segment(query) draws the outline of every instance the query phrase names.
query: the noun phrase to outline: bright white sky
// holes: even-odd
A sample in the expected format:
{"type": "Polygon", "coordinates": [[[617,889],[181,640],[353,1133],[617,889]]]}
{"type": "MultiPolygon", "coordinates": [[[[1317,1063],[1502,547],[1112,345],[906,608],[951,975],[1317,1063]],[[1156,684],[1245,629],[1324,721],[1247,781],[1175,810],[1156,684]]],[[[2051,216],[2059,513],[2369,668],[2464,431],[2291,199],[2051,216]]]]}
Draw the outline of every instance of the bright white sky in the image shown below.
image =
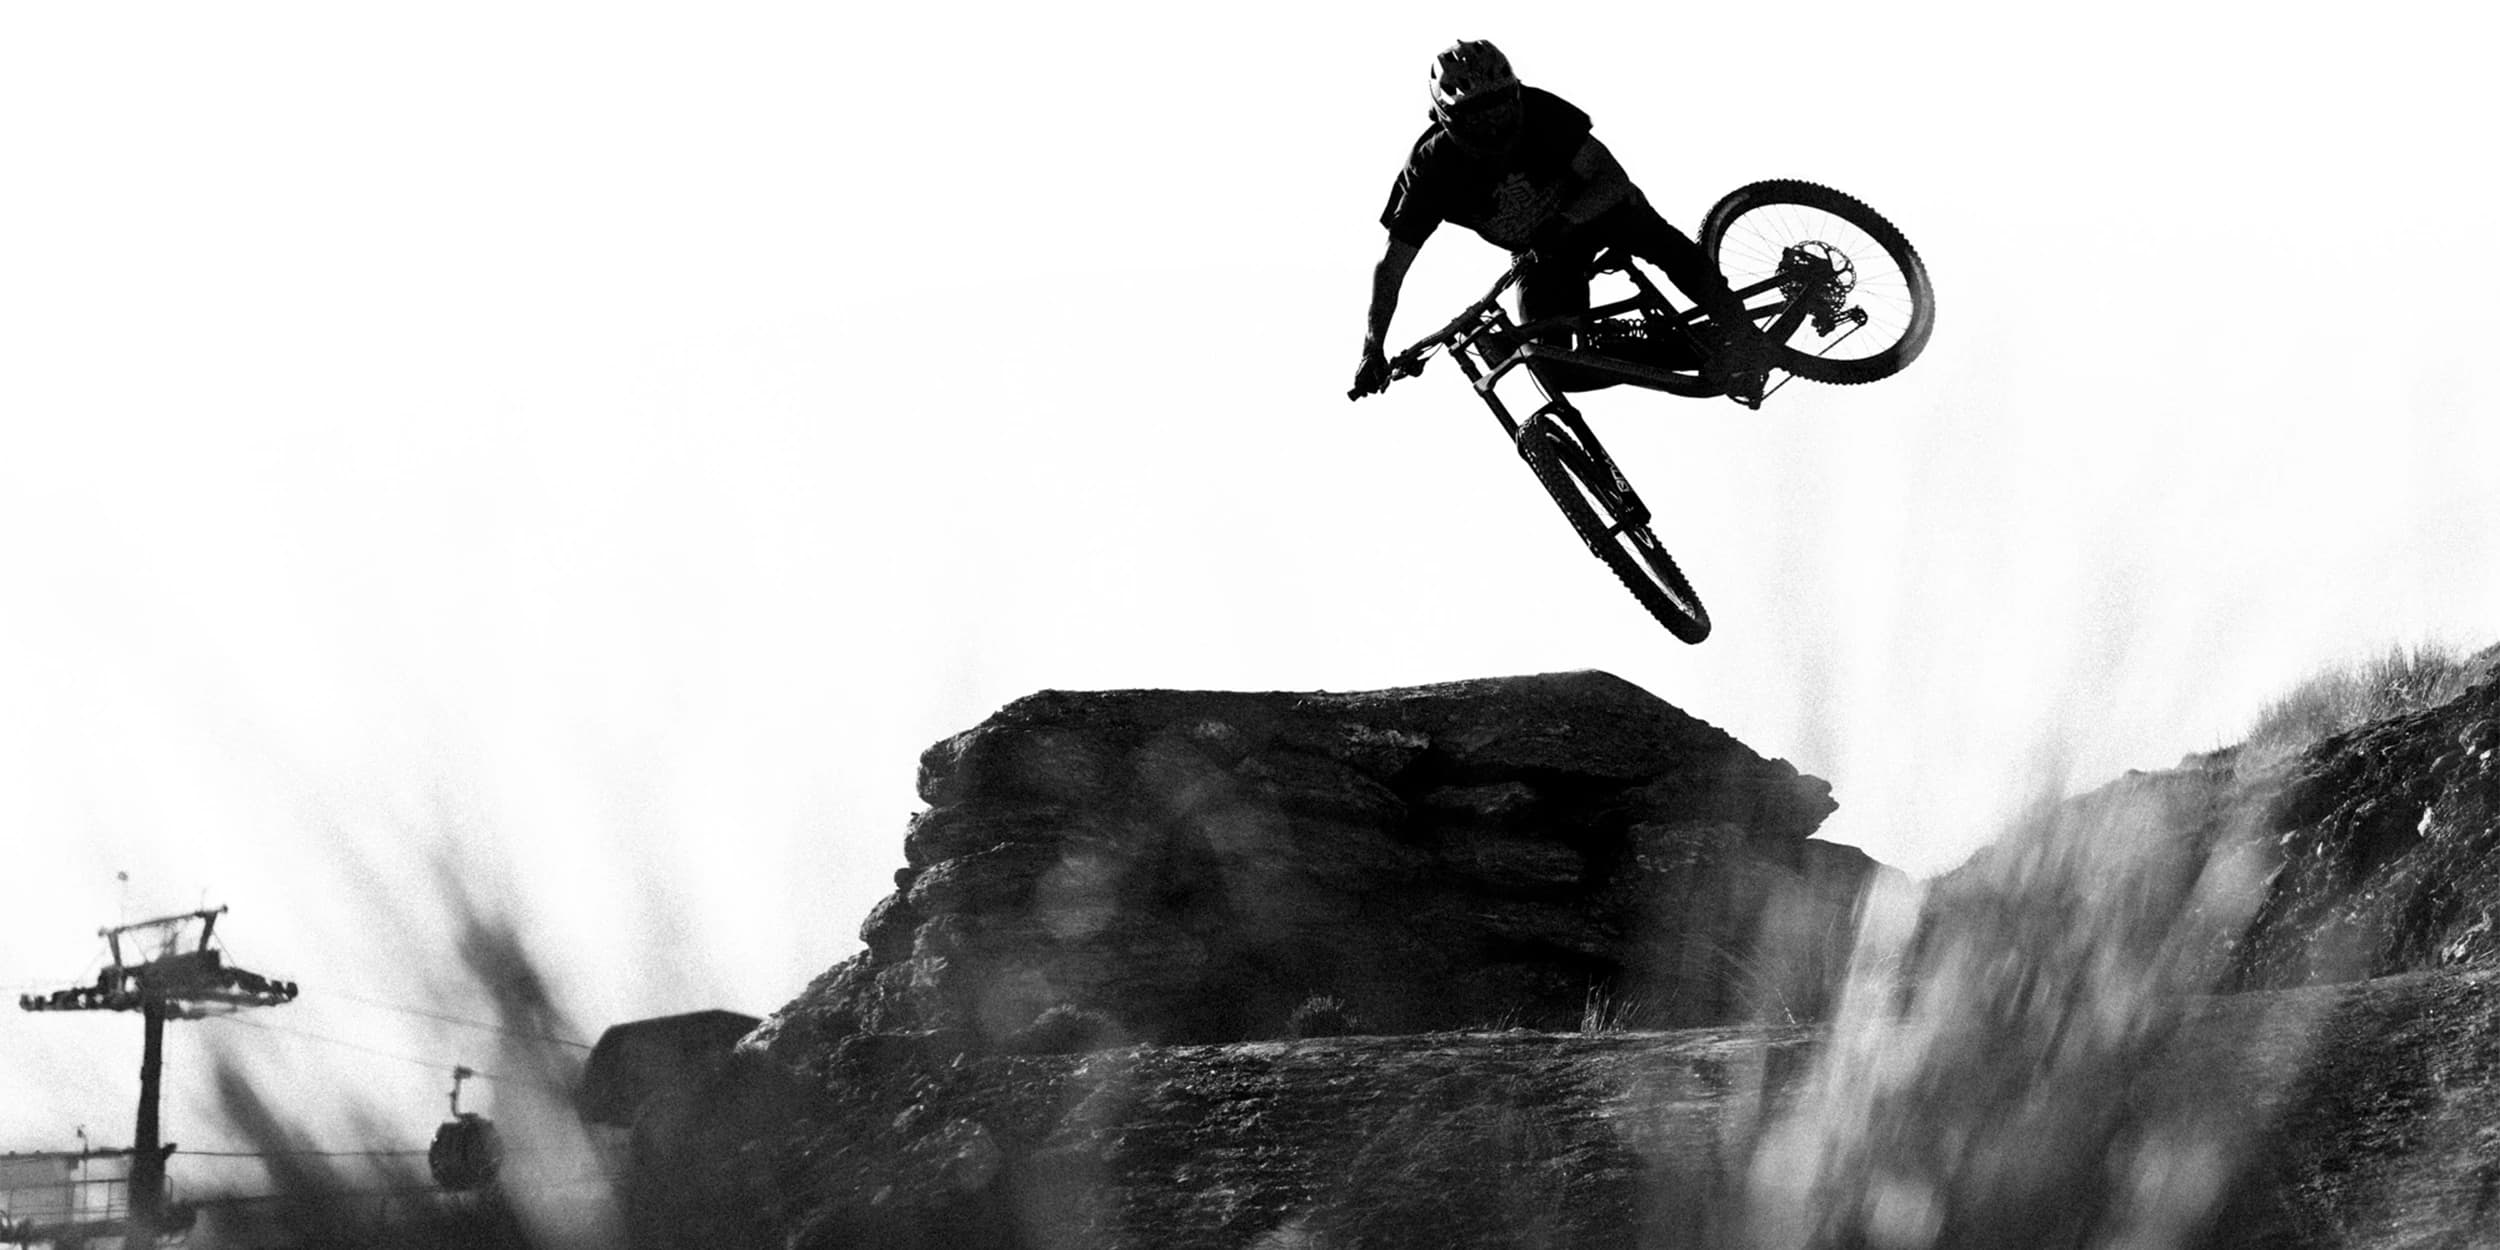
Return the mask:
{"type": "MultiPolygon", "coordinates": [[[[1585,667],[1606,668],[1834,783],[1843,806],[1824,833],[1917,873],[1950,867],[2041,784],[2086,783],[2234,740],[2261,703],[2322,664],[2401,641],[2500,639],[2500,442],[2482,362],[2500,322],[2481,7],[2395,2],[2328,22],[2295,5],[1864,3],[1819,5],[1273,5],[1227,21],[1179,5],[20,5],[0,24],[0,769],[0,988],[44,991],[92,976],[100,924],[218,902],[238,961],[306,986],[298,1005],[175,1030],[167,1135],[214,1149],[200,1098],[209,1038],[288,1068],[308,1091],[356,1081],[422,1145],[455,1061],[484,1062],[485,1037],[372,1004],[473,1016],[431,897],[431,857],[518,909],[583,1027],[708,1006],[765,1014],[842,956],[898,863],[918,751],[1040,687],[1348,689],[1585,667]],[[1577,102],[1663,212],[1685,226],[1744,180],[1803,176],[1866,198],[1921,247],[1941,294],[1934,344],[1911,371],[1868,389],[1791,386],[1765,411],[1621,392],[1585,404],[1713,609],[1718,633],[1697,649],[1670,641],[1579,547],[1446,364],[1359,407],[1346,403],[1382,199],[1422,116],[1429,56],[1457,36],[1497,39],[1529,79],[1577,102]]],[[[0,1013],[0,1151],[127,1139],[137,1020],[0,1013]]],[[[1450,229],[1426,247],[1393,338],[1408,342],[1492,280],[1500,254],[1450,229]]]]}

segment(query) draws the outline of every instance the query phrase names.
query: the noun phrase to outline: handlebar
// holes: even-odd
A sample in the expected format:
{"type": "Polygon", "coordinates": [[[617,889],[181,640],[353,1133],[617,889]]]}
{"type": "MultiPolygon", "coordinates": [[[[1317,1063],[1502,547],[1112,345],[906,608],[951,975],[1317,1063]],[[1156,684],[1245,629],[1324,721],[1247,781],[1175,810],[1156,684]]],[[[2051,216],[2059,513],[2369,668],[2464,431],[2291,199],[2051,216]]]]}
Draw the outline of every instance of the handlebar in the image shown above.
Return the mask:
{"type": "MultiPolygon", "coordinates": [[[[1494,306],[1499,296],[1513,284],[1536,258],[1532,251],[1517,254],[1501,276],[1484,295],[1439,329],[1389,359],[1389,377],[1381,389],[1397,380],[1418,375],[1432,354],[1462,334],[1494,306]]],[[[1359,399],[1368,393],[1355,389],[1348,392],[1348,399],[1359,399]]]]}

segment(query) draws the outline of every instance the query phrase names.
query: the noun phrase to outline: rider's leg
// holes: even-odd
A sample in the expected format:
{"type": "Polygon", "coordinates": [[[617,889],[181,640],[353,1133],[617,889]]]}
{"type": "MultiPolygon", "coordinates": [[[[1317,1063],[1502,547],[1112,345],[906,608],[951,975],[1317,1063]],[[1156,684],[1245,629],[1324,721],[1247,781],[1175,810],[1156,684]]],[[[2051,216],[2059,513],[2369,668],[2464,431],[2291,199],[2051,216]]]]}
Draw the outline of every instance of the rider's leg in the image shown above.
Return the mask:
{"type": "MultiPolygon", "coordinates": [[[[1590,305],[1589,268],[1597,250],[1594,241],[1539,252],[1533,262],[1522,272],[1518,284],[1518,303],[1521,325],[1546,318],[1570,316],[1586,312],[1590,305]]],[[[1616,384],[1614,380],[1555,362],[1545,367],[1544,376],[1557,389],[1565,391],[1593,390],[1616,384]]],[[[1568,329],[1547,329],[1532,336],[1536,342],[1568,351],[1574,346],[1568,329]]]]}
{"type": "MultiPolygon", "coordinates": [[[[1521,274],[1517,285],[1520,321],[1523,325],[1546,318],[1584,313],[1589,306],[1588,267],[1594,255],[1593,249],[1566,246],[1537,253],[1521,274]]],[[[1566,331],[1538,333],[1534,338],[1560,346],[1568,346],[1566,331]]]]}
{"type": "Polygon", "coordinates": [[[1734,398],[1750,406],[1759,402],[1769,348],[1716,265],[1694,240],[1666,221],[1637,192],[1600,220],[1610,238],[1657,268],[1720,329],[1710,347],[1714,359],[1709,370],[1734,398]]]}
{"type": "Polygon", "coordinates": [[[1722,273],[1697,243],[1662,217],[1637,192],[1598,220],[1605,236],[1656,267],[1716,324],[1735,327],[1750,324],[1722,273]]]}

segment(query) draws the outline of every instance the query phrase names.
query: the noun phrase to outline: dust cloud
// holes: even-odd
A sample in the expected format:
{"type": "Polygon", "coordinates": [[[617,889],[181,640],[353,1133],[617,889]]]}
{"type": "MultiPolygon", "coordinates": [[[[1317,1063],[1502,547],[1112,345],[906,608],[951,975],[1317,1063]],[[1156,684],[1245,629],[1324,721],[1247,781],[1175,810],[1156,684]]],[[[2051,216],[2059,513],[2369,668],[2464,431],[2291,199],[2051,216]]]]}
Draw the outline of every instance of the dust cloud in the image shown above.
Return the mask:
{"type": "Polygon", "coordinates": [[[1870,897],[1847,988],[1818,1061],[1754,1150],[1745,1187],[1745,1244],[1754,1250],[1957,1250],[2012,1246],[2153,1250],[2197,1244],[2215,1216],[2259,1114],[2245,1087],[2181,1079],[2174,1046],[2197,1001],[2223,977],[2230,941],[2260,901],[2264,875],[2255,846],[2201,777],[2136,773],[2072,802],[2043,802],[1965,867],[1922,887],[1894,880],[1870,897]]]}

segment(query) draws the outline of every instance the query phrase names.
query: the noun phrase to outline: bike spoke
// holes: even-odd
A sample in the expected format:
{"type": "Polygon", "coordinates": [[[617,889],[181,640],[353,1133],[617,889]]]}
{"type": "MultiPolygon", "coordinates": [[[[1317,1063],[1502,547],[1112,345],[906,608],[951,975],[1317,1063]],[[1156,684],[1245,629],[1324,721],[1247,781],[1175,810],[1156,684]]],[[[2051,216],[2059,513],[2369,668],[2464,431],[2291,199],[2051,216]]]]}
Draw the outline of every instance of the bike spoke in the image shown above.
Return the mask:
{"type": "Polygon", "coordinates": [[[1788,247],[1806,243],[1822,244],[1846,259],[1855,272],[1856,282],[1842,306],[1867,312],[1868,324],[1829,338],[1803,328],[1789,340],[1791,347],[1815,355],[1838,359],[1860,358],[1885,351],[1908,331],[1916,310],[1908,276],[1894,263],[1880,242],[1844,217],[1814,206],[1781,203],[1761,205],[1737,217],[1720,242],[1718,259],[1732,286],[1743,287],[1777,278],[1788,247]]]}

